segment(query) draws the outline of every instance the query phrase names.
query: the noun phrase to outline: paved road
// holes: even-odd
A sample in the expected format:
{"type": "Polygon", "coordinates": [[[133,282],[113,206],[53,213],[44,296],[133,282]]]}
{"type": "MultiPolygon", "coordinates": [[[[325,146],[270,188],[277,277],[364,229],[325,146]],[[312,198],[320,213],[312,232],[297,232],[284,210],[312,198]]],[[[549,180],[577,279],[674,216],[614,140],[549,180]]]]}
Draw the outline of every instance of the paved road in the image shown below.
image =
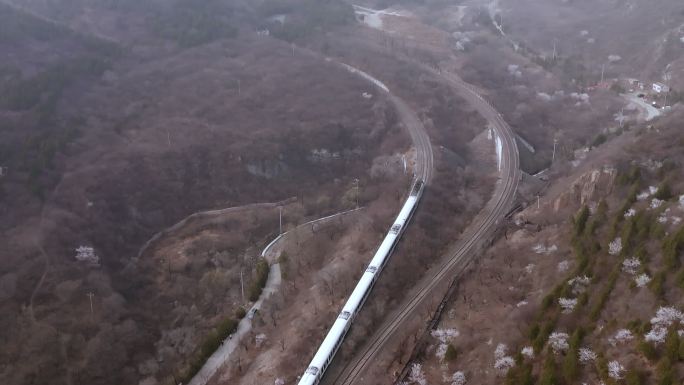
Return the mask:
{"type": "Polygon", "coordinates": [[[645,101],[641,98],[639,98],[635,92],[631,94],[623,94],[622,96],[627,100],[637,105],[644,113],[642,116],[643,120],[648,121],[652,120],[657,117],[661,115],[661,111],[645,101]]]}
{"type": "MultiPolygon", "coordinates": [[[[314,220],[298,225],[295,229],[285,232],[278,236],[264,248],[261,254],[270,264],[269,276],[266,285],[259,298],[248,310],[248,314],[260,310],[263,304],[267,300],[275,293],[279,291],[282,281],[282,277],[278,259],[282,251],[283,242],[290,234],[310,228],[312,232],[317,226],[325,224],[346,215],[362,210],[364,208],[356,208],[314,220]]],[[[234,333],[224,340],[221,346],[213,353],[200,370],[187,385],[205,385],[218,370],[229,360],[231,355],[239,345],[240,341],[247,336],[252,327],[252,319],[246,317],[239,321],[237,329],[234,333]]],[[[204,212],[203,215],[213,215],[217,213],[226,213],[227,209],[204,212]]],[[[241,207],[253,207],[258,205],[249,205],[241,207]]],[[[259,205],[274,205],[269,203],[259,205]]]]}
{"type": "Polygon", "coordinates": [[[420,307],[435,297],[441,298],[442,292],[450,280],[462,271],[494,232],[497,226],[504,218],[514,201],[517,188],[521,175],[519,168],[519,155],[513,131],[496,110],[480,95],[476,92],[474,87],[464,82],[457,75],[427,69],[432,73],[442,78],[479,111],[488,121],[502,141],[503,146],[500,176],[492,198],[462,235],[457,243],[449,249],[439,265],[430,270],[406,298],[400,307],[387,316],[385,321],[375,334],[370,337],[348,365],[323,379],[325,384],[358,384],[371,383],[363,379],[387,343],[391,341],[396,333],[420,307]]]}
{"type": "MultiPolygon", "coordinates": [[[[404,124],[410,135],[417,152],[415,175],[421,178],[427,183],[432,176],[433,164],[433,151],[429,137],[421,121],[409,106],[401,99],[391,94],[387,86],[379,80],[368,74],[356,68],[339,62],[347,70],[360,76],[368,81],[378,89],[388,94],[389,98],[395,106],[400,117],[400,121],[404,124]]],[[[251,319],[245,318],[240,321],[237,331],[229,338],[225,340],[221,346],[207,361],[199,372],[194,376],[188,385],[204,385],[229,358],[238,345],[240,340],[251,330],[251,319]]],[[[276,262],[278,253],[276,244],[289,233],[285,232],[268,245],[261,254],[272,263],[267,284],[259,299],[249,310],[260,309],[263,301],[277,291],[281,281],[280,266],[276,262]]],[[[214,215],[218,213],[223,213],[227,210],[221,210],[194,214],[152,238],[148,243],[154,242],[159,236],[166,234],[177,229],[194,216],[203,215],[214,215]]],[[[312,226],[358,210],[354,209],[308,222],[297,227],[312,226]]],[[[147,246],[147,243],[141,250],[139,254],[143,253],[147,246]]],[[[233,210],[238,208],[226,209],[233,210]]]]}
{"type": "MultiPolygon", "coordinates": [[[[191,380],[187,385],[205,385],[221,366],[227,362],[231,355],[239,346],[240,341],[247,336],[252,327],[252,320],[249,316],[242,319],[238,324],[237,330],[222,342],[221,346],[211,355],[200,370],[191,380]]],[[[280,266],[276,264],[271,265],[267,282],[258,300],[253,304],[248,313],[249,314],[260,309],[264,301],[280,290],[281,279],[280,266]]]]}

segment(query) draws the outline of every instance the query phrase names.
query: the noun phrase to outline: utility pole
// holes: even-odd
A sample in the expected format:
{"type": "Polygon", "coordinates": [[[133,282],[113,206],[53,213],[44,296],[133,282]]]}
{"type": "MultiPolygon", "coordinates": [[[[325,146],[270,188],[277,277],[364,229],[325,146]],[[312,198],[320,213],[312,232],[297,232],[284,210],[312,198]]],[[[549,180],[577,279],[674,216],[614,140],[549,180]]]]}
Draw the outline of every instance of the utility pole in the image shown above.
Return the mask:
{"type": "Polygon", "coordinates": [[[94,293],[91,291],[87,293],[88,298],[89,296],[90,307],[91,319],[93,316],[93,299],[94,293]]]}
{"type": "Polygon", "coordinates": [[[243,303],[245,302],[244,289],[243,270],[243,269],[241,266],[240,274],[241,292],[242,297],[242,301],[243,303]]]}
{"type": "Polygon", "coordinates": [[[605,64],[602,64],[601,77],[601,85],[604,81],[604,76],[605,68],[605,64]]]}
{"type": "Polygon", "coordinates": [[[356,208],[360,207],[359,206],[359,191],[360,193],[359,184],[359,179],[357,178],[355,178],[354,181],[356,189],[356,208]]]}
{"type": "Polygon", "coordinates": [[[282,206],[279,206],[279,234],[282,234],[282,206]]]}
{"type": "Polygon", "coordinates": [[[553,49],[552,60],[554,61],[556,60],[557,46],[557,39],[554,38],[553,43],[553,49]]]}
{"type": "Polygon", "coordinates": [[[557,138],[554,138],[553,148],[552,157],[552,164],[555,160],[555,156],[557,143],[557,138]]]}

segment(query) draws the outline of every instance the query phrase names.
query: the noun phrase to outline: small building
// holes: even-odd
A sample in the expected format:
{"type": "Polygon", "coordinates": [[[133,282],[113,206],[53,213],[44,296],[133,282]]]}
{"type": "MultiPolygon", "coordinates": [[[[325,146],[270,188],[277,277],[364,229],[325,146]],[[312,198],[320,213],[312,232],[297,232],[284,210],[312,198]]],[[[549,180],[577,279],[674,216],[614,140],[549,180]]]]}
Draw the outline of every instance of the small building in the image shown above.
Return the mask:
{"type": "Polygon", "coordinates": [[[644,85],[640,80],[631,78],[629,79],[627,79],[628,84],[628,88],[635,90],[637,89],[642,90],[644,89],[644,85]]]}
{"type": "Polygon", "coordinates": [[[670,88],[666,85],[662,83],[656,82],[657,83],[653,83],[652,88],[654,92],[659,93],[666,93],[670,91],[670,88]]]}

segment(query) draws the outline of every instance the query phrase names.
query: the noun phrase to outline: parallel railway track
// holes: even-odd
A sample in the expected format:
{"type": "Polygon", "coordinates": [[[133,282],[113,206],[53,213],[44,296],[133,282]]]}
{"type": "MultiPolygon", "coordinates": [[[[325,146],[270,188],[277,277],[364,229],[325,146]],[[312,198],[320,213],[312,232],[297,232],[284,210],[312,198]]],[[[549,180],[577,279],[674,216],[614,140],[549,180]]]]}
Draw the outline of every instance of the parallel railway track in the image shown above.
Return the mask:
{"type": "Polygon", "coordinates": [[[352,362],[345,367],[333,378],[325,378],[323,383],[348,385],[355,384],[364,384],[363,375],[375,360],[378,354],[397,331],[431,295],[438,291],[441,286],[463,271],[476,254],[477,247],[482,245],[494,232],[497,226],[504,218],[514,201],[517,188],[521,176],[519,168],[519,155],[513,131],[496,110],[480,95],[476,92],[475,88],[452,74],[438,72],[430,69],[433,74],[440,76],[455,88],[487,119],[503,142],[501,178],[497,185],[494,195],[487,205],[453,247],[447,252],[445,261],[424,278],[402,307],[386,317],[387,321],[382,326],[368,341],[352,362]]]}

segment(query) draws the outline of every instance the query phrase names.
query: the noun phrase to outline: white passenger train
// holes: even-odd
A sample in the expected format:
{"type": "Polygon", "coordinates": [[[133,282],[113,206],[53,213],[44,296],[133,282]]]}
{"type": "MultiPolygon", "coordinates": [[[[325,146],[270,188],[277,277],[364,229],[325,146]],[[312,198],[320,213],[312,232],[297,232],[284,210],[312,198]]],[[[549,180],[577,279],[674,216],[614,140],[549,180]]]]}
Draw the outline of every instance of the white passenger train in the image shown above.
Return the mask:
{"type": "Polygon", "coordinates": [[[393,224],[353,291],[336,320],[329,331],[297,385],[314,385],[318,384],[341,344],[353,321],[363,305],[402,234],[418,204],[423,192],[424,184],[423,180],[418,180],[414,184],[410,194],[393,224]]]}

